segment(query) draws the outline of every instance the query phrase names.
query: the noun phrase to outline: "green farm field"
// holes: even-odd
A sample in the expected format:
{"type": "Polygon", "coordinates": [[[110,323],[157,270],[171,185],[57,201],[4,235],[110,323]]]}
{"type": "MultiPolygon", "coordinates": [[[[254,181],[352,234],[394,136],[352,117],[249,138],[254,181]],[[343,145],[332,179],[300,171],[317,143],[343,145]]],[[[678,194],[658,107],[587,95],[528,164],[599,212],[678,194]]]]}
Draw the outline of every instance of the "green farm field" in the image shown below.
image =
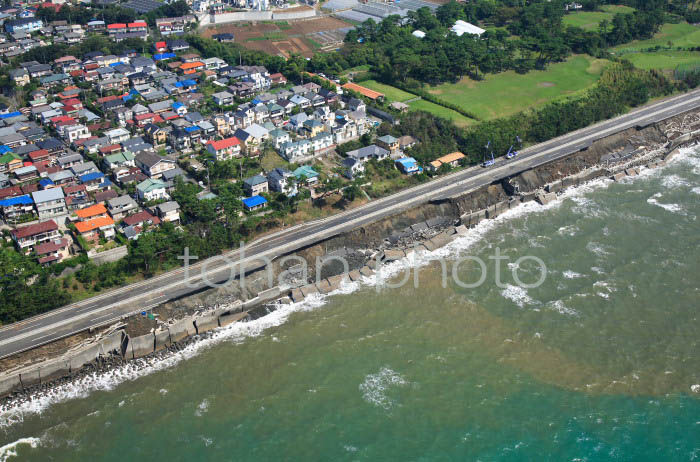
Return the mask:
{"type": "Polygon", "coordinates": [[[391,102],[403,102],[414,99],[416,100],[407,103],[410,110],[421,110],[452,121],[458,126],[464,127],[477,122],[453,110],[425,100],[420,99],[415,95],[407,92],[395,87],[373,80],[368,80],[357,83],[361,85],[384,94],[387,100],[391,102]]]}
{"type": "Polygon", "coordinates": [[[659,32],[653,38],[645,40],[635,41],[612,48],[611,51],[620,53],[640,51],[645,51],[650,48],[659,47],[668,47],[670,42],[671,47],[675,48],[680,47],[684,48],[700,46],[700,27],[694,26],[685,22],[675,24],[664,24],[659,32]]]}
{"type": "Polygon", "coordinates": [[[544,71],[532,71],[526,74],[518,74],[513,71],[486,75],[483,81],[476,81],[466,78],[456,83],[443,84],[432,88],[429,91],[443,100],[459,105],[469,112],[484,120],[511,115],[523,110],[541,105],[561,97],[573,95],[590,88],[597,80],[609,61],[582,55],[570,57],[566,62],[552,64],[544,71]]]}
{"type": "Polygon", "coordinates": [[[606,20],[611,21],[614,15],[620,13],[629,13],[635,10],[630,7],[619,5],[605,5],[601,7],[601,11],[579,11],[570,13],[564,16],[563,20],[563,24],[567,26],[581,27],[585,30],[596,30],[601,21],[606,20]]]}

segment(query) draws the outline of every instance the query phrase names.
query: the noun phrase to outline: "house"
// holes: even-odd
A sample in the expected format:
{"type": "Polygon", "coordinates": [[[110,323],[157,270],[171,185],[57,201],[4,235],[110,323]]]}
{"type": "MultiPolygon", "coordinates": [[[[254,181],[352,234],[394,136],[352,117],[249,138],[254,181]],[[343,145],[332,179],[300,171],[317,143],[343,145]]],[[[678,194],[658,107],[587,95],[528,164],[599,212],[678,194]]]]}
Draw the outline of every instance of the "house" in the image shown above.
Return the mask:
{"type": "Polygon", "coordinates": [[[402,102],[393,102],[388,106],[391,108],[401,113],[403,113],[408,112],[409,108],[409,105],[402,102]]]}
{"type": "Polygon", "coordinates": [[[6,222],[14,222],[19,219],[34,215],[35,215],[34,203],[30,195],[26,194],[24,195],[4,198],[0,200],[0,210],[6,222]]]}
{"type": "Polygon", "coordinates": [[[159,156],[159,155],[147,152],[140,152],[135,158],[135,164],[148,176],[155,179],[160,178],[163,172],[177,167],[175,161],[159,156]]]}
{"type": "Polygon", "coordinates": [[[244,191],[250,196],[255,196],[269,191],[267,178],[261,175],[255,175],[255,176],[248,178],[244,180],[244,191]]]}
{"type": "Polygon", "coordinates": [[[9,71],[9,75],[16,85],[20,87],[24,86],[30,83],[30,76],[28,72],[24,69],[14,69],[9,71]]]}
{"type": "Polygon", "coordinates": [[[167,186],[164,182],[154,179],[149,178],[136,185],[137,194],[139,199],[144,202],[163,199],[170,199],[166,191],[167,186]]]}
{"type": "Polygon", "coordinates": [[[89,242],[93,242],[94,243],[98,241],[101,236],[107,239],[113,238],[115,236],[114,221],[111,217],[106,216],[91,219],[86,221],[82,221],[75,223],[75,227],[80,236],[89,242]]]}
{"type": "Polygon", "coordinates": [[[291,138],[289,133],[280,129],[276,129],[269,132],[269,137],[273,144],[276,149],[280,149],[282,144],[290,142],[291,138]]]}
{"type": "Polygon", "coordinates": [[[70,145],[80,139],[89,138],[91,135],[89,129],[85,125],[79,124],[74,125],[65,126],[63,130],[63,136],[70,145]]]}
{"type": "Polygon", "coordinates": [[[396,160],[395,163],[396,167],[403,173],[409,175],[416,174],[422,172],[422,168],[418,166],[416,159],[412,157],[403,157],[396,160]]]}
{"type": "Polygon", "coordinates": [[[305,159],[312,154],[313,146],[310,140],[299,140],[298,141],[282,143],[279,149],[279,154],[289,162],[298,162],[305,159]]]}
{"type": "Polygon", "coordinates": [[[290,197],[296,195],[297,189],[294,174],[286,169],[277,167],[268,173],[267,178],[269,187],[272,191],[281,192],[290,197]]]}
{"type": "Polygon", "coordinates": [[[399,149],[403,151],[404,150],[411,148],[418,144],[418,140],[411,136],[407,135],[398,138],[399,144],[399,149]]]}
{"type": "Polygon", "coordinates": [[[70,255],[70,248],[68,239],[64,238],[60,238],[39,244],[34,247],[34,251],[38,259],[39,264],[45,266],[59,262],[70,255]]]}
{"type": "Polygon", "coordinates": [[[143,211],[130,215],[122,219],[122,225],[124,228],[129,227],[138,227],[142,229],[145,225],[149,225],[154,226],[160,225],[161,221],[159,217],[152,215],[148,210],[143,210],[143,211]]]}
{"type": "Polygon", "coordinates": [[[123,195],[107,201],[107,206],[109,213],[115,221],[119,221],[126,216],[137,211],[138,210],[138,206],[134,199],[127,195],[123,195]]]}
{"type": "Polygon", "coordinates": [[[104,136],[108,138],[110,144],[117,144],[127,140],[132,137],[129,131],[123,128],[114,128],[116,129],[109,130],[104,132],[104,136]]]}
{"type": "Polygon", "coordinates": [[[41,19],[32,17],[30,18],[22,18],[15,20],[7,21],[4,23],[4,27],[7,33],[14,34],[20,32],[30,33],[36,31],[40,30],[43,26],[43,22],[41,19]]]}
{"type": "Polygon", "coordinates": [[[164,41],[158,41],[154,43],[153,47],[153,51],[156,53],[163,53],[167,51],[168,49],[167,43],[164,41]]]}
{"type": "Polygon", "coordinates": [[[391,155],[396,154],[399,150],[399,143],[398,139],[390,135],[383,135],[385,136],[378,137],[376,141],[377,145],[385,149],[389,150],[391,155]]]}
{"type": "Polygon", "coordinates": [[[354,158],[349,157],[342,160],[342,164],[344,168],[343,175],[350,179],[351,179],[363,173],[365,169],[363,162],[359,160],[354,158]]]}
{"type": "Polygon", "coordinates": [[[213,39],[223,43],[232,42],[234,41],[234,34],[230,33],[222,33],[220,34],[216,34],[212,36],[213,39]]]}
{"type": "Polygon", "coordinates": [[[151,144],[155,146],[159,146],[164,145],[167,141],[168,132],[167,130],[156,125],[151,123],[144,127],[144,134],[146,138],[151,144]]]}
{"type": "Polygon", "coordinates": [[[233,157],[237,157],[241,155],[241,143],[235,136],[217,141],[211,141],[207,146],[207,151],[214,156],[215,156],[218,161],[229,159],[233,157]]]}
{"type": "Polygon", "coordinates": [[[377,160],[383,160],[389,156],[389,151],[376,145],[371,145],[359,149],[347,152],[347,157],[353,158],[362,162],[365,162],[373,158],[377,160]]]}
{"type": "Polygon", "coordinates": [[[13,172],[18,181],[22,182],[37,178],[39,176],[37,168],[32,165],[16,168],[13,172]]]}
{"type": "Polygon", "coordinates": [[[258,195],[243,199],[243,204],[246,211],[253,211],[262,208],[266,207],[268,201],[263,197],[258,195]]]}
{"type": "Polygon", "coordinates": [[[302,130],[305,135],[309,137],[313,137],[317,135],[321,132],[325,130],[324,124],[319,121],[315,119],[308,119],[303,122],[302,126],[302,130]]]}
{"type": "MultiPolygon", "coordinates": [[[[384,100],[385,95],[381,93],[362,86],[352,82],[349,82],[341,86],[343,89],[356,92],[372,100],[384,100]]],[[[357,100],[356,98],[352,98],[351,103],[353,99],[357,100]]],[[[357,110],[356,108],[351,110],[357,110]]]]}
{"type": "Polygon", "coordinates": [[[23,166],[22,158],[13,152],[10,151],[0,156],[0,173],[8,173],[13,171],[23,166]]]}
{"type": "Polygon", "coordinates": [[[232,104],[233,102],[234,95],[226,91],[216,93],[212,94],[213,102],[219,106],[227,106],[232,104]]]}
{"type": "Polygon", "coordinates": [[[308,185],[315,184],[319,178],[319,174],[310,166],[304,165],[306,166],[301,166],[295,170],[293,173],[297,180],[301,182],[302,181],[308,185]]]}
{"type": "Polygon", "coordinates": [[[287,80],[282,73],[274,73],[269,76],[272,85],[285,85],[287,84],[287,80]]]}
{"type": "Polygon", "coordinates": [[[84,208],[75,211],[75,215],[77,216],[79,221],[87,221],[91,219],[108,216],[106,207],[100,203],[84,208]]]}
{"type": "Polygon", "coordinates": [[[135,157],[132,153],[128,152],[120,152],[114,154],[108,155],[103,158],[102,163],[105,168],[111,171],[121,168],[128,167],[135,167],[135,157]]]}
{"type": "Polygon", "coordinates": [[[179,211],[180,207],[178,203],[174,201],[169,201],[163,203],[156,206],[155,209],[157,216],[164,222],[180,223],[180,216],[179,211]]]}
{"type": "Polygon", "coordinates": [[[466,158],[464,154],[460,152],[453,152],[437,159],[429,163],[431,171],[436,171],[444,165],[451,167],[455,167],[459,165],[459,161],[466,158]]]}
{"type": "Polygon", "coordinates": [[[50,218],[67,214],[66,202],[62,188],[58,187],[49,189],[32,192],[32,198],[34,201],[39,219],[50,218]]]}
{"type": "Polygon", "coordinates": [[[60,238],[60,233],[58,229],[58,226],[54,220],[49,220],[26,226],[19,227],[11,231],[11,237],[19,249],[27,252],[32,246],[60,238]]]}

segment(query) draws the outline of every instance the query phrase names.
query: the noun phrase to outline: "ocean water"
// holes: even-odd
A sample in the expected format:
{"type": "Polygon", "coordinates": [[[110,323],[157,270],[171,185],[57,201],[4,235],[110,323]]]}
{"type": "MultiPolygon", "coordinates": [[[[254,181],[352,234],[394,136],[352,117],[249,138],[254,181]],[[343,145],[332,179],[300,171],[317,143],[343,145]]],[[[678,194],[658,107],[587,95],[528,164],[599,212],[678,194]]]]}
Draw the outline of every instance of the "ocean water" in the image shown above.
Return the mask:
{"type": "MultiPolygon", "coordinates": [[[[413,270],[403,287],[377,289],[375,278],[343,286],[338,293],[287,306],[253,322],[233,325],[163,361],[131,364],[106,375],[91,377],[0,413],[0,460],[46,461],[201,460],[261,461],[274,460],[571,461],[700,461],[700,222],[700,150],[687,149],[667,166],[618,183],[603,180],[569,191],[546,208],[529,203],[481,225],[443,250],[410,258],[413,270]],[[473,289],[459,282],[476,282],[483,271],[468,255],[483,259],[487,271],[484,284],[473,289]],[[529,288],[517,285],[512,270],[528,285],[545,275],[542,285],[529,288]],[[496,251],[505,256],[496,280],[496,251]],[[544,271],[530,259],[515,261],[528,255],[542,260],[544,271]]],[[[388,268],[395,286],[403,279],[403,262],[388,268]]]]}

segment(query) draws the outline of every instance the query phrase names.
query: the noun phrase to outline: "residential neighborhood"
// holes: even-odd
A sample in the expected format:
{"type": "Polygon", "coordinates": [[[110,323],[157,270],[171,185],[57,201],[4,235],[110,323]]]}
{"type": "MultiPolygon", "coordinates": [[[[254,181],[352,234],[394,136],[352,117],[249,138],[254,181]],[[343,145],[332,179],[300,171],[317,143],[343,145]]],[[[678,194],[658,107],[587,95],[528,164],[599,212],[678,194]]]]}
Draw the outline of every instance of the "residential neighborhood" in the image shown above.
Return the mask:
{"type": "MultiPolygon", "coordinates": [[[[334,177],[354,180],[362,176],[367,161],[397,160],[395,169],[407,175],[420,171],[402,159],[410,144],[388,135],[376,138],[375,143],[339,155],[336,147],[371,136],[382,120],[367,113],[365,102],[354,93],[327,79],[291,83],[281,74],[270,73],[264,66],[229,63],[219,58],[201,56],[186,40],[169,38],[181,34],[193,21],[191,17],[157,19],[157,30],[151,30],[145,22],[112,23],[90,22],[86,31],[80,26],[66,28],[74,34],[101,34],[116,42],[128,39],[152,40],[152,47],[115,54],[90,51],[81,56],[63,56],[48,62],[20,62],[7,72],[19,92],[32,87],[25,106],[5,107],[0,116],[0,218],[20,251],[34,255],[42,265],[55,264],[70,256],[86,253],[92,255],[118,247],[167,222],[176,226],[183,223],[179,205],[172,195],[178,184],[191,184],[200,189],[200,201],[218,197],[210,188],[209,173],[230,161],[239,168],[228,180],[240,184],[240,219],[262,212],[277,195],[292,197],[307,189],[311,198],[319,197],[326,181],[334,177]]],[[[11,35],[20,31],[37,34],[70,26],[61,22],[46,24],[35,18],[5,20],[5,31],[11,35]]],[[[0,49],[4,59],[11,59],[25,50],[0,49]]]]}

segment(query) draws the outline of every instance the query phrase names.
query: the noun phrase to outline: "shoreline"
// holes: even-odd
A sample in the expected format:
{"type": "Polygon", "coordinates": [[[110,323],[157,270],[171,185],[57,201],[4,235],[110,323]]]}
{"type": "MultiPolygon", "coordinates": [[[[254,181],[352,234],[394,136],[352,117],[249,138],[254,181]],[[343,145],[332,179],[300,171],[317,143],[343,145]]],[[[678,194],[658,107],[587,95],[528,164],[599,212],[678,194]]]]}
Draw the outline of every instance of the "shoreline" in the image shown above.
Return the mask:
{"type": "MultiPolygon", "coordinates": [[[[371,284],[375,265],[402,260],[413,249],[434,252],[460,237],[471,235],[469,229],[476,227],[481,221],[497,217],[506,211],[533,200],[545,206],[566,190],[603,178],[618,181],[626,176],[636,176],[640,167],[653,168],[662,166],[677,154],[681,148],[693,145],[695,136],[675,143],[671,141],[654,150],[636,150],[634,156],[623,157],[621,162],[602,168],[598,165],[593,165],[534,190],[518,194],[516,200],[509,199],[505,205],[494,204],[474,213],[470,210],[451,223],[444,217],[426,228],[420,227],[410,235],[392,234],[382,237],[382,245],[366,247],[360,253],[364,256],[361,269],[354,269],[347,274],[336,274],[323,278],[321,282],[273,289],[264,290],[251,300],[217,305],[192,318],[200,321],[201,333],[194,321],[194,334],[175,340],[171,331],[170,337],[172,341],[158,349],[156,344],[151,352],[127,359],[126,355],[100,352],[94,360],[85,363],[73,373],[71,369],[67,374],[25,387],[20,379],[21,389],[14,389],[0,401],[0,416],[7,417],[10,425],[12,421],[10,414],[14,411],[30,412],[36,403],[39,408],[102,389],[108,389],[118,384],[167,367],[189,357],[221,338],[226,338],[235,330],[246,330],[247,325],[275,314],[284,318],[304,304],[322,304],[326,294],[344,293],[362,285],[371,284]],[[218,316],[228,316],[231,312],[241,316],[224,326],[218,316]],[[85,382],[97,382],[110,375],[113,380],[103,388],[85,382]],[[61,390],[85,386],[85,391],[73,390],[60,397],[61,390]],[[291,310],[280,309],[293,302],[291,310]],[[350,287],[344,281],[358,283],[350,287]],[[266,291],[268,297],[257,298],[266,291]],[[123,372],[115,377],[115,371],[123,372]]],[[[32,366],[37,369],[46,364],[38,363],[32,366]]],[[[151,336],[157,343],[157,335],[154,331],[151,336]]]]}
{"type": "MultiPolygon", "coordinates": [[[[173,343],[170,347],[134,360],[111,358],[96,361],[86,368],[81,369],[77,374],[33,387],[3,399],[0,405],[0,427],[10,426],[23,420],[23,415],[37,413],[51,405],[77,398],[85,397],[96,391],[109,390],[128,380],[135,380],[141,377],[176,365],[223,341],[240,340],[257,335],[268,328],[281,325],[294,312],[317,308],[325,304],[328,296],[352,293],[361,287],[373,285],[376,281],[371,275],[356,282],[349,282],[326,294],[317,293],[310,295],[304,301],[287,304],[276,302],[258,308],[245,320],[173,343]]],[[[471,233],[459,235],[455,233],[451,242],[459,237],[467,238],[467,246],[480,239],[484,232],[500,220],[487,220],[481,225],[484,229],[471,233]]],[[[428,264],[437,253],[442,253],[450,248],[446,245],[422,255],[420,266],[428,264]]],[[[560,196],[566,191],[573,191],[579,188],[601,180],[615,181],[608,176],[600,176],[592,180],[561,191],[560,196]]],[[[398,259],[386,265],[388,277],[403,269],[398,259]]],[[[504,219],[509,219],[531,211],[542,210],[541,206],[527,210],[513,208],[513,214],[505,214],[504,219]]],[[[669,160],[679,153],[679,148],[664,154],[664,161],[669,160]]]]}

